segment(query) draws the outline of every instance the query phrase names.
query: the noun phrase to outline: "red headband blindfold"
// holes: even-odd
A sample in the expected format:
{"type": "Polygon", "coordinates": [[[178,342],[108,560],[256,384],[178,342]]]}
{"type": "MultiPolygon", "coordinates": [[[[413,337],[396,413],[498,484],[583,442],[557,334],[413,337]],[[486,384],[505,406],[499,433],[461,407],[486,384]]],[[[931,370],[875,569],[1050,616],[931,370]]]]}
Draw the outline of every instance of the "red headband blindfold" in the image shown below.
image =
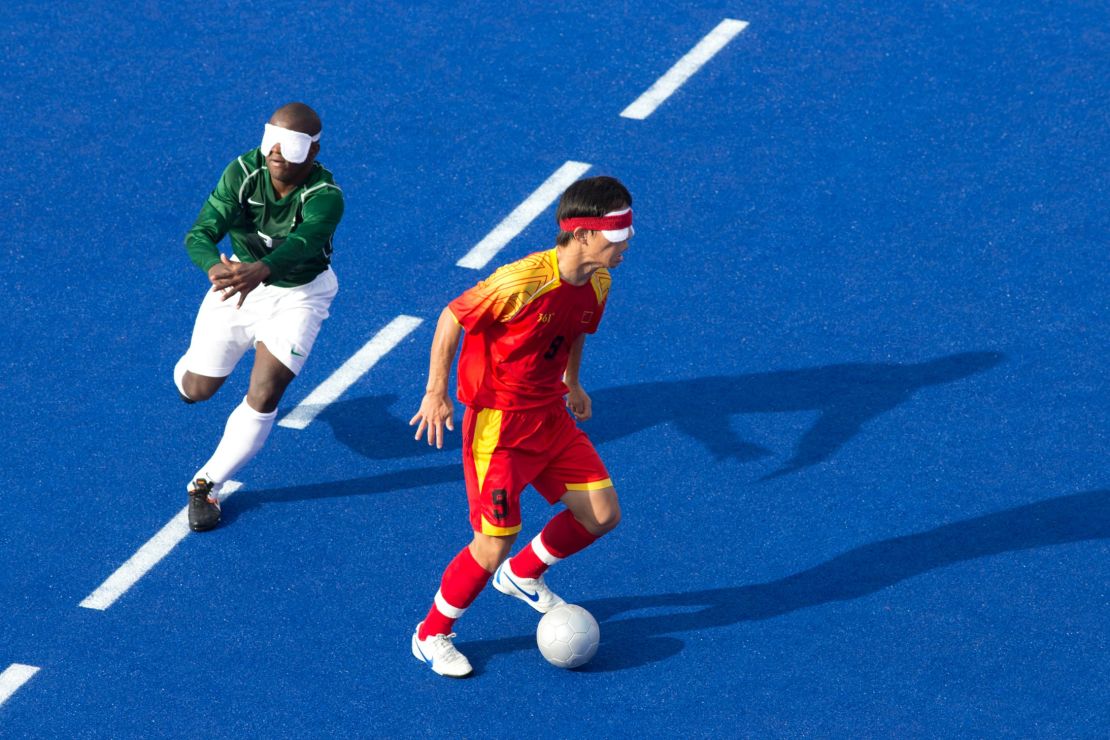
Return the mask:
{"type": "Polygon", "coordinates": [[[629,228],[632,224],[632,210],[617,215],[598,217],[579,217],[564,219],[559,222],[560,229],[567,232],[572,232],[578,228],[582,228],[593,231],[614,231],[629,228]]]}

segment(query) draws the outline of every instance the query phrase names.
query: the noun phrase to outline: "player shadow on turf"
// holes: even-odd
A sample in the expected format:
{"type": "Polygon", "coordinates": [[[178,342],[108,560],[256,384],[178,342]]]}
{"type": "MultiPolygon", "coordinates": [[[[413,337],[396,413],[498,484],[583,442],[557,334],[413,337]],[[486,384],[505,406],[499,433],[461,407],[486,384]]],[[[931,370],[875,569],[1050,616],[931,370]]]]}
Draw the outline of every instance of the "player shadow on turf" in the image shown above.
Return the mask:
{"type": "MultiPolygon", "coordinates": [[[[1004,553],[1085,541],[1110,539],[1110,488],[1058,497],[937,527],[931,530],[865,544],[808,569],[768,583],[679,593],[617,597],[581,602],[601,623],[602,645],[595,660],[583,669],[600,672],[635,668],[675,654],[683,648],[681,640],[669,635],[772,618],[814,606],[864,597],[905,580],[948,565],[1004,553]],[[632,617],[637,611],[650,613],[632,617]]],[[[492,656],[535,648],[534,638],[530,635],[496,640],[468,642],[458,645],[476,667],[484,665],[492,656]]]]}
{"type": "Polygon", "coordinates": [[[653,382],[600,390],[593,396],[595,409],[613,409],[609,414],[598,413],[596,427],[590,430],[591,438],[599,443],[633,434],[663,421],[673,422],[680,430],[702,443],[717,459],[733,458],[745,462],[774,454],[769,449],[740,439],[729,427],[729,417],[738,414],[779,413],[818,411],[819,416],[798,441],[790,457],[762,480],[789,474],[825,461],[859,433],[865,423],[901,405],[922,388],[958,381],[998,365],[1006,356],[996,352],[958,353],[919,363],[848,363],[796,370],[700,378],[687,381],[653,382]]]}
{"type": "Polygon", "coordinates": [[[338,498],[395,492],[458,481],[460,474],[458,464],[445,465],[396,471],[378,475],[341,481],[256,490],[246,489],[235,494],[223,508],[222,518],[225,527],[245,512],[267,505],[318,499],[338,498]]]}
{"type": "MultiPolygon", "coordinates": [[[[396,459],[421,456],[442,450],[429,446],[423,439],[418,442],[414,440],[416,427],[407,425],[409,417],[402,419],[393,415],[390,410],[397,404],[398,396],[392,393],[375,396],[365,396],[335,403],[328,407],[319,415],[319,419],[330,425],[337,440],[359,454],[371,459],[380,460],[396,459]]],[[[460,413],[461,405],[456,402],[456,430],[445,435],[444,450],[461,450],[460,413]]],[[[456,475],[461,481],[461,467],[456,475]]]]}
{"type": "MultiPolygon", "coordinates": [[[[591,391],[595,417],[582,426],[598,446],[665,423],[674,423],[680,430],[702,443],[716,458],[753,461],[775,455],[771,450],[738,437],[728,425],[731,415],[819,411],[818,418],[800,438],[789,458],[762,479],[779,477],[824,462],[860,432],[865,423],[901,405],[923,388],[957,381],[997,366],[1006,356],[996,352],[971,352],[950,355],[919,363],[848,363],[806,369],[643,383],[591,391]]],[[[398,400],[394,394],[359,398],[334,404],[319,417],[331,425],[337,440],[370,459],[393,459],[429,454],[437,450],[413,439],[414,429],[389,412],[398,400]]],[[[460,448],[459,426],[446,435],[445,449],[455,451],[460,448]]]]}

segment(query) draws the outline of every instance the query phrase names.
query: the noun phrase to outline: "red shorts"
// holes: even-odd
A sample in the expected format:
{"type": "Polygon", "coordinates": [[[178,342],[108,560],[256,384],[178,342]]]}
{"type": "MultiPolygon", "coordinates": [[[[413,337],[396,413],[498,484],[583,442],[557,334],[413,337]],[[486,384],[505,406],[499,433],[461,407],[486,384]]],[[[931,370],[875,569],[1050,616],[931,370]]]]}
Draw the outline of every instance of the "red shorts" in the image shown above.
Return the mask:
{"type": "Polygon", "coordinates": [[[515,412],[467,407],[463,420],[463,463],[471,521],[474,531],[489,535],[511,535],[521,531],[520,492],[530,483],[551,505],[560,500],[567,491],[604,489],[613,486],[608,473],[591,442],[564,407],[560,405],[545,409],[515,412]]]}

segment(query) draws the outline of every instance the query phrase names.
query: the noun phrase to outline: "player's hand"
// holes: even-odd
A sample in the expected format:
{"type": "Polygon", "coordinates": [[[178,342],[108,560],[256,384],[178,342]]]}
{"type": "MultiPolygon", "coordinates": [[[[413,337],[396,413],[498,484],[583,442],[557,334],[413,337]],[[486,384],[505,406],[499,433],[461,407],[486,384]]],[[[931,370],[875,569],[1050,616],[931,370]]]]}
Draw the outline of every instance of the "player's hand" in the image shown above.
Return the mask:
{"type": "Polygon", "coordinates": [[[209,274],[213,284],[213,290],[222,293],[221,300],[225,301],[238,294],[239,298],[237,308],[241,307],[248,294],[270,276],[270,268],[265,263],[260,261],[246,263],[230,261],[226,255],[221,254],[221,266],[227,270],[227,274],[221,276],[211,277],[217,266],[210,269],[209,274]]]}
{"type": "Polygon", "coordinates": [[[578,421],[585,421],[591,418],[592,414],[592,402],[590,397],[581,386],[576,384],[568,387],[568,392],[566,402],[567,407],[578,421]]]}
{"type": "Polygon", "coordinates": [[[207,274],[210,281],[214,287],[214,291],[218,280],[225,279],[231,276],[231,271],[221,262],[210,267],[207,274]]]}
{"type": "Polygon", "coordinates": [[[420,409],[410,421],[409,426],[419,422],[414,439],[419,440],[427,429],[427,441],[430,447],[433,443],[438,448],[442,449],[444,440],[444,427],[450,431],[454,431],[453,418],[453,404],[446,393],[427,392],[422,400],[420,409]]]}

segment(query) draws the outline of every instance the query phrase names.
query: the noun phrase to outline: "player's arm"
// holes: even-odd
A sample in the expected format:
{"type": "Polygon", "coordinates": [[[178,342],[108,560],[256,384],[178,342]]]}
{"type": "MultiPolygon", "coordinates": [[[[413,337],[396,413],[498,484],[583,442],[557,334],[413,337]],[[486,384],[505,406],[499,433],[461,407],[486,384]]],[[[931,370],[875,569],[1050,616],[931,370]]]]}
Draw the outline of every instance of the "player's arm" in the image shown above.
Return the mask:
{"type": "Polygon", "coordinates": [[[582,421],[588,420],[592,415],[592,401],[579,382],[579,373],[586,334],[582,334],[570,345],[567,366],[564,375],[564,382],[568,389],[566,404],[577,420],[582,421]]]}
{"type": "Polygon", "coordinates": [[[238,201],[238,188],[241,183],[243,171],[238,159],[228,165],[212,193],[208,197],[194,223],[187,233],[185,239],[186,250],[194,264],[207,273],[210,280],[215,280],[215,275],[224,275],[226,270],[221,261],[221,255],[216,245],[221,241],[240,212],[241,207],[238,201]]]}
{"type": "Polygon", "coordinates": [[[414,439],[419,440],[427,428],[427,443],[442,448],[444,439],[444,425],[447,430],[454,431],[453,420],[453,405],[449,393],[450,370],[458,348],[463,329],[449,308],[444,308],[439,317],[432,344],[427,386],[419,410],[409,423],[410,427],[419,422],[414,439]]]}
{"type": "Polygon", "coordinates": [[[307,201],[302,208],[303,221],[295,228],[278,248],[259,261],[233,263],[223,257],[223,263],[229,272],[226,276],[212,281],[216,290],[223,290],[223,301],[239,294],[238,306],[242,306],[248,294],[262,283],[279,280],[293,268],[324,250],[338,225],[343,212],[343,201],[339,189],[328,188],[325,192],[307,201]]]}
{"type": "Polygon", "coordinates": [[[344,202],[341,191],[337,188],[329,185],[324,187],[307,199],[302,208],[303,221],[294,228],[280,245],[259,261],[268,268],[267,279],[271,281],[280,280],[294,268],[308,260],[318,256],[326,249],[342,217],[344,210],[344,202]]]}
{"type": "Polygon", "coordinates": [[[410,425],[420,422],[415,437],[419,441],[426,427],[428,431],[428,443],[443,447],[443,425],[453,432],[452,405],[448,391],[450,371],[463,332],[478,333],[495,322],[507,320],[521,303],[519,280],[514,280],[510,270],[503,266],[489,278],[480,282],[456,298],[441,312],[432,345],[428,382],[419,412],[410,420],[410,425]]]}

